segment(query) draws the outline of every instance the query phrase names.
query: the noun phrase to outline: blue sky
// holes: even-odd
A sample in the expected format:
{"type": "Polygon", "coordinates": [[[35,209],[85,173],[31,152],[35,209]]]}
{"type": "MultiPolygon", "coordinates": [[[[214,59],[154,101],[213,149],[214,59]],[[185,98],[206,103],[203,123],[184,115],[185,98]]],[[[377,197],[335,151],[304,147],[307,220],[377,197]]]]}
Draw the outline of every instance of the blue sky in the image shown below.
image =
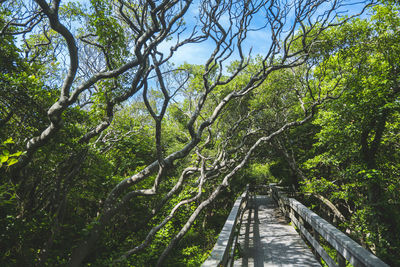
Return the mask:
{"type": "MultiPolygon", "coordinates": [[[[180,48],[175,53],[171,60],[176,66],[178,66],[186,62],[192,64],[204,64],[215,47],[215,44],[209,40],[201,43],[191,44],[187,44],[180,48]]],[[[267,28],[258,31],[252,31],[248,33],[247,39],[243,47],[246,55],[252,48],[252,57],[258,54],[265,55],[268,50],[270,43],[270,33],[267,28]]],[[[184,17],[188,30],[192,28],[196,22],[199,12],[198,4],[200,0],[195,0],[184,17]]],[[[346,0],[342,2],[348,4],[341,9],[343,15],[350,15],[359,12],[362,6],[361,2],[346,0]]],[[[176,43],[176,38],[174,38],[170,41],[166,41],[160,44],[159,49],[166,54],[169,53],[169,48],[176,43]]],[[[258,27],[262,26],[265,20],[261,9],[261,13],[254,17],[252,27],[258,27]]],[[[88,4],[88,0],[79,1],[67,0],[62,0],[62,4],[65,4],[69,2],[79,2],[84,5],[88,4]]],[[[222,17],[221,24],[227,28],[229,25],[229,21],[227,17],[222,17]]],[[[234,53],[226,62],[228,64],[230,62],[239,58],[238,54],[234,53]]],[[[18,36],[18,43],[23,44],[20,40],[22,36],[18,36]]],[[[325,11],[323,6],[321,12],[325,11]]],[[[255,0],[256,2],[262,0],[255,0]]],[[[283,3],[286,0],[282,0],[283,3]]]]}
{"type": "MultiPolygon", "coordinates": [[[[185,62],[192,64],[204,64],[208,58],[211,52],[215,49],[215,44],[210,40],[200,43],[192,44],[188,44],[182,47],[176,51],[172,59],[172,62],[177,65],[183,64],[185,62]]],[[[249,50],[252,46],[252,52],[256,54],[261,53],[268,48],[269,40],[265,34],[266,33],[257,32],[253,31],[248,33],[247,43],[249,43],[245,46],[247,53],[249,50]]],[[[187,28],[191,29],[196,22],[199,14],[198,5],[196,0],[189,9],[184,19],[187,24],[187,28]]],[[[160,45],[160,50],[166,53],[172,44],[173,46],[176,41],[176,37],[170,41],[166,42],[160,45]]],[[[220,22],[226,29],[229,25],[229,20],[227,16],[223,16],[220,22]]],[[[237,54],[231,60],[239,58],[237,54]]]]}
{"type": "MultiPolygon", "coordinates": [[[[179,65],[185,62],[192,64],[204,64],[215,47],[215,45],[210,41],[194,44],[188,44],[182,47],[176,52],[171,61],[176,65],[179,65]]],[[[257,31],[249,32],[247,40],[244,46],[245,51],[248,52],[252,48],[252,55],[265,54],[269,47],[270,43],[270,32],[268,32],[268,28],[257,31]]],[[[342,16],[345,15],[352,15],[359,12],[363,6],[362,1],[343,1],[344,5],[340,10],[342,16]]],[[[192,28],[195,23],[198,16],[198,3],[196,0],[189,9],[184,18],[188,28],[192,28]]],[[[260,14],[253,19],[253,27],[258,27],[263,24],[265,20],[261,11],[260,14]]],[[[160,50],[166,53],[169,51],[169,47],[175,43],[176,39],[172,39],[171,41],[162,43],[160,47],[160,50]]],[[[227,27],[229,22],[227,18],[222,18],[221,24],[227,27]]],[[[321,13],[325,11],[332,1],[330,1],[320,9],[321,13]]],[[[231,60],[228,61],[234,60],[239,58],[237,54],[232,56],[231,60]]]]}

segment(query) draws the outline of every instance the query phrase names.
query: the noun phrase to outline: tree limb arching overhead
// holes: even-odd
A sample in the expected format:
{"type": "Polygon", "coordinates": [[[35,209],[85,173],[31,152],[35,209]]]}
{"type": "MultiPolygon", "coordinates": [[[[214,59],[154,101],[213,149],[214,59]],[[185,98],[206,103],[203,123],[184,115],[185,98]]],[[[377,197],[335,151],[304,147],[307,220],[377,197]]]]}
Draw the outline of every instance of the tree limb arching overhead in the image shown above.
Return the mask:
{"type": "MultiPolygon", "coordinates": [[[[13,182],[18,184],[24,177],[19,173],[30,165],[39,149],[47,145],[62,127],[63,114],[78,105],[89,109],[94,106],[95,94],[102,94],[102,117],[80,137],[79,143],[88,146],[96,146],[92,139],[103,137],[113,123],[116,111],[131,99],[141,93],[146,113],[150,115],[154,128],[155,159],[140,171],[130,173],[110,190],[87,236],[82,238],[70,256],[70,266],[79,266],[94,249],[103,231],[110,225],[117,214],[134,199],[147,198],[157,195],[161,197],[154,214],[163,208],[173,195],[185,186],[189,176],[198,178],[196,195],[181,201],[173,207],[163,220],[149,231],[144,241],[122,254],[124,259],[140,251],[151,243],[153,235],[166,224],[182,206],[195,201],[202,200],[193,213],[159,258],[160,265],[169,252],[188,230],[204,208],[215,200],[219,193],[230,184],[234,176],[248,161],[257,148],[288,129],[304,123],[312,117],[318,106],[338,96],[335,85],[326,92],[317,85],[313,88],[308,80],[316,79],[310,73],[317,63],[310,61],[310,54],[320,35],[327,29],[346,23],[349,18],[337,22],[336,14],[344,4],[340,1],[242,1],[234,0],[218,1],[204,0],[196,2],[188,0],[160,1],[141,0],[137,1],[120,0],[107,3],[101,2],[91,11],[117,30],[100,28],[97,32],[89,27],[86,32],[77,32],[73,24],[68,22],[60,9],[61,1],[36,0],[32,5],[31,15],[23,21],[10,20],[2,30],[1,34],[11,34],[10,27],[19,27],[21,33],[27,30],[47,36],[43,46],[48,46],[66,56],[64,68],[59,72],[63,80],[51,84],[58,89],[59,97],[47,111],[48,127],[26,140],[25,154],[13,168],[13,182]],[[256,98],[255,93],[272,88],[273,82],[269,81],[273,75],[288,70],[301,74],[304,87],[285,88],[290,96],[295,95],[302,111],[296,114],[286,114],[285,106],[281,107],[282,113],[276,113],[267,126],[257,125],[257,117],[266,109],[272,109],[270,105],[262,105],[252,110],[239,110],[249,98],[256,98]],[[179,102],[178,94],[193,86],[194,77],[198,83],[187,110],[183,112],[185,118],[184,133],[186,137],[184,145],[173,151],[165,151],[162,144],[165,139],[164,128],[169,109],[174,101],[179,102]],[[186,46],[203,42],[212,44],[207,59],[199,72],[189,68],[170,66],[173,57],[186,46]],[[265,32],[269,38],[268,46],[261,56],[254,57],[248,43],[249,36],[256,31],[265,32]],[[176,167],[177,163],[187,164],[174,185],[168,185],[168,172],[176,167]],[[196,4],[199,11],[197,25],[184,25],[184,18],[196,4]],[[214,154],[207,152],[207,146],[215,140],[219,142],[214,154]],[[236,121],[228,115],[233,112],[236,104],[238,109],[236,121]],[[152,101],[152,89],[159,93],[158,101],[152,101]],[[231,122],[230,134],[221,129],[231,122]],[[174,42],[167,49],[163,47],[169,38],[174,42]],[[186,159],[191,155],[198,160],[187,163],[186,159]],[[151,185],[141,186],[144,181],[151,181],[151,185]],[[209,191],[203,192],[204,186],[209,186],[209,191]],[[160,188],[168,186],[163,194],[160,188]]],[[[83,21],[90,21],[91,17],[84,14],[80,16],[83,21]]],[[[28,54],[35,53],[32,46],[28,54]]],[[[30,59],[38,60],[39,56],[30,59]]],[[[277,97],[285,98],[277,93],[277,97]]]]}

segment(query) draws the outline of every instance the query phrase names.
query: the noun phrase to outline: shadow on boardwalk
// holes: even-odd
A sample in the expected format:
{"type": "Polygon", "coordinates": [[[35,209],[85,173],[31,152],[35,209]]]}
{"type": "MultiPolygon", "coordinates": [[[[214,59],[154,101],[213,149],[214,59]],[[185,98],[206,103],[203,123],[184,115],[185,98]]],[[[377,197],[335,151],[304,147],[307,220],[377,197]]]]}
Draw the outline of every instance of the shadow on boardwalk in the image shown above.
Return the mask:
{"type": "Polygon", "coordinates": [[[321,266],[317,261],[311,251],[297,233],[292,226],[288,225],[284,218],[270,196],[255,196],[252,204],[245,213],[239,237],[239,245],[242,257],[234,262],[234,266],[254,266],[258,267],[265,266],[321,266]]]}

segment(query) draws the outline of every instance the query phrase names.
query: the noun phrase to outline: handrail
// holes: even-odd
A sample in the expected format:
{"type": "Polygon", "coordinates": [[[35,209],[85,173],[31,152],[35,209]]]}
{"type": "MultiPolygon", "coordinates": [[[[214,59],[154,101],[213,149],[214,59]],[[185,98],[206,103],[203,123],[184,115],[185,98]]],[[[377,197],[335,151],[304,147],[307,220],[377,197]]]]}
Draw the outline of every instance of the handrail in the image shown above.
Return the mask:
{"type": "Polygon", "coordinates": [[[346,260],[355,266],[382,267],[388,265],[347,236],[332,225],[307,208],[302,204],[293,198],[289,198],[279,189],[282,189],[275,184],[270,184],[272,195],[284,214],[291,219],[291,220],[301,232],[302,236],[306,238],[314,249],[315,252],[330,266],[346,266],[346,260]],[[337,257],[338,264],[333,260],[319,243],[319,235],[320,235],[337,251],[338,259],[337,257]],[[313,236],[309,233],[305,226],[305,221],[312,228],[313,236]]]}
{"type": "Polygon", "coordinates": [[[237,239],[237,237],[240,226],[243,213],[247,204],[249,193],[249,185],[247,185],[245,190],[242,195],[238,197],[226,221],[215,245],[210,255],[207,259],[202,265],[202,267],[229,266],[233,266],[233,258],[236,245],[236,240],[234,243],[235,235],[237,239]],[[236,227],[239,226],[239,228],[236,227]]]}

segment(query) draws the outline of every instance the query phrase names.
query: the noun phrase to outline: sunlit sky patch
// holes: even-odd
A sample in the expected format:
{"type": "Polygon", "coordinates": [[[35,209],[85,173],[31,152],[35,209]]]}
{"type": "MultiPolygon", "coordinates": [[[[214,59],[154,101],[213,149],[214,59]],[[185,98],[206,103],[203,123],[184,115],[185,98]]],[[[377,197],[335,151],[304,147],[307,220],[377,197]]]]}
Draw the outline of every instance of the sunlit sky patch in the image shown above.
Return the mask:
{"type": "MultiPolygon", "coordinates": [[[[188,44],[178,49],[171,59],[171,62],[178,66],[184,63],[195,64],[204,64],[208,59],[210,54],[215,48],[215,44],[210,41],[204,41],[204,42],[193,44],[188,44]]],[[[252,56],[259,55],[265,55],[267,52],[271,43],[271,37],[267,27],[262,29],[248,32],[248,36],[242,48],[247,55],[251,49],[252,56]]],[[[343,1],[342,6],[336,12],[340,16],[350,16],[360,12],[365,4],[363,1],[343,1]]],[[[199,13],[198,1],[195,1],[189,9],[184,19],[188,29],[189,30],[196,24],[199,13]]],[[[261,9],[258,15],[254,17],[251,27],[257,30],[265,24],[265,15],[261,9]]],[[[174,45],[176,41],[176,37],[171,40],[164,42],[158,47],[160,51],[166,54],[169,52],[170,47],[174,45]]],[[[334,1],[329,1],[320,8],[319,12],[314,15],[314,20],[321,14],[325,12],[331,6],[334,1]]],[[[229,18],[226,16],[222,16],[222,19],[219,21],[226,29],[229,25],[229,18]]],[[[239,56],[236,50],[228,61],[239,60],[239,56]]],[[[293,21],[293,17],[289,17],[286,22],[290,25],[293,21]]],[[[365,13],[361,16],[366,16],[365,13]]]]}

